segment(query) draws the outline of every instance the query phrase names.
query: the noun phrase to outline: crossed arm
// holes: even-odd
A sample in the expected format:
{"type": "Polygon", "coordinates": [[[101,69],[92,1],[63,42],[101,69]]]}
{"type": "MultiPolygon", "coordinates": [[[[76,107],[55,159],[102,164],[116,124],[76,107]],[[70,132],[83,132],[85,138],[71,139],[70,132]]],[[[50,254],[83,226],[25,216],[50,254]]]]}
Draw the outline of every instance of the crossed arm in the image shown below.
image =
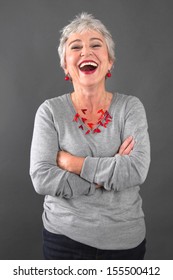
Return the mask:
{"type": "MultiPolygon", "coordinates": [[[[62,169],[78,175],[80,175],[85,158],[83,157],[75,156],[67,152],[63,151],[59,151],[57,154],[57,160],[56,158],[57,166],[60,167],[62,169]]],[[[118,154],[122,156],[125,155],[129,155],[130,153],[133,149],[135,142],[132,136],[129,136],[122,144],[119,149],[118,154]]],[[[97,185],[96,185],[97,188],[101,186],[97,185]]]]}
{"type": "Polygon", "coordinates": [[[50,107],[49,101],[45,101],[40,107],[37,112],[35,120],[33,136],[31,148],[30,173],[34,188],[39,194],[46,195],[57,196],[65,198],[71,198],[78,197],[82,195],[92,195],[95,191],[95,189],[102,186],[106,190],[122,191],[127,188],[141,185],[144,181],[148,172],[150,161],[150,147],[147,122],[144,107],[138,99],[134,98],[129,98],[129,104],[126,104],[126,110],[122,119],[121,128],[121,139],[124,139],[117,153],[111,157],[94,157],[88,156],[84,158],[76,156],[64,151],[60,151],[57,132],[55,126],[52,115],[52,110],[50,107]],[[134,137],[127,137],[131,135],[134,137]],[[57,150],[59,151],[57,155],[57,150]]]}

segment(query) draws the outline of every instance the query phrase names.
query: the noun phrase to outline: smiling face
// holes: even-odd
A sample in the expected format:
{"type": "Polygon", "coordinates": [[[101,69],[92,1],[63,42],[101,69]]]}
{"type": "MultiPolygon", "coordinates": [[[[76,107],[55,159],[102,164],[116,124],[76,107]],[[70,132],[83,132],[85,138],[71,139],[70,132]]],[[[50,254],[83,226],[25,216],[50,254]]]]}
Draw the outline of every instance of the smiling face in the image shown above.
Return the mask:
{"type": "Polygon", "coordinates": [[[107,47],[104,37],[99,33],[93,30],[89,30],[81,33],[75,33],[71,35],[68,39],[66,43],[65,63],[65,67],[64,69],[66,74],[69,73],[72,79],[74,87],[79,85],[84,86],[98,85],[98,83],[105,84],[105,77],[107,73],[111,68],[113,63],[109,58],[107,47]]]}

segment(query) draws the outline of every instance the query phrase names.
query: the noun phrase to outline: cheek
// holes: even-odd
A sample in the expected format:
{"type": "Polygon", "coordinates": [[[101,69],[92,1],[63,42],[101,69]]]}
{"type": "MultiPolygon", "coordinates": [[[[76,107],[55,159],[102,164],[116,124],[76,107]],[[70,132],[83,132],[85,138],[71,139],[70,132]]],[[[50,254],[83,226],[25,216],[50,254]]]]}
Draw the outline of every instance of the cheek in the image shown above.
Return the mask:
{"type": "Polygon", "coordinates": [[[96,55],[100,61],[102,63],[106,65],[107,64],[109,64],[109,59],[107,51],[105,51],[107,50],[103,51],[97,54],[96,55]]]}
{"type": "Polygon", "coordinates": [[[76,60],[72,57],[68,57],[68,59],[66,61],[66,70],[70,72],[70,71],[74,72],[77,66],[76,67],[77,63],[76,65],[76,60]]]}
{"type": "Polygon", "coordinates": [[[77,63],[77,56],[73,54],[73,55],[68,52],[67,51],[65,59],[66,61],[67,66],[70,65],[68,66],[72,65],[76,65],[74,64],[77,63]]]}

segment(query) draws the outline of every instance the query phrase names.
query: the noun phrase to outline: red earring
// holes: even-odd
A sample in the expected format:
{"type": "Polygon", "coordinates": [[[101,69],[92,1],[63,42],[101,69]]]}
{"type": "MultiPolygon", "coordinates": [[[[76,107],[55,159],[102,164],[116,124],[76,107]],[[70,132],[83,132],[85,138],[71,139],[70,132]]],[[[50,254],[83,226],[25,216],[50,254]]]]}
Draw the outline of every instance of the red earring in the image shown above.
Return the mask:
{"type": "Polygon", "coordinates": [[[70,79],[68,74],[64,76],[66,77],[65,78],[64,77],[65,81],[69,81],[70,79]]]}
{"type": "Polygon", "coordinates": [[[110,78],[112,75],[109,69],[108,72],[106,75],[106,77],[110,78]]]}

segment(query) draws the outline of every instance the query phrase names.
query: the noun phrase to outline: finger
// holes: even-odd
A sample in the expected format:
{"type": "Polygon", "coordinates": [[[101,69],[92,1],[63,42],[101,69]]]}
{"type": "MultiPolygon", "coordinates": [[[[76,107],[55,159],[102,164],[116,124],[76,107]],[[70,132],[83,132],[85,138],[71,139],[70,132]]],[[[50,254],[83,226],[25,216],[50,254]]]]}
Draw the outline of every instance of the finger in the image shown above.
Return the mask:
{"type": "Polygon", "coordinates": [[[131,142],[123,152],[122,155],[129,155],[132,150],[133,150],[135,142],[133,138],[133,140],[131,142]]]}
{"type": "Polygon", "coordinates": [[[133,138],[134,137],[130,136],[129,137],[125,139],[125,140],[120,147],[119,152],[117,153],[122,154],[127,147],[128,147],[131,142],[132,142],[133,138]]]}
{"type": "Polygon", "coordinates": [[[131,141],[133,142],[130,142],[128,146],[127,145],[125,149],[124,147],[123,151],[122,149],[119,154],[122,155],[126,155],[130,154],[130,153],[132,150],[134,146],[134,140],[131,141]]]}
{"type": "Polygon", "coordinates": [[[96,187],[96,189],[102,188],[102,186],[97,184],[96,187]]]}

